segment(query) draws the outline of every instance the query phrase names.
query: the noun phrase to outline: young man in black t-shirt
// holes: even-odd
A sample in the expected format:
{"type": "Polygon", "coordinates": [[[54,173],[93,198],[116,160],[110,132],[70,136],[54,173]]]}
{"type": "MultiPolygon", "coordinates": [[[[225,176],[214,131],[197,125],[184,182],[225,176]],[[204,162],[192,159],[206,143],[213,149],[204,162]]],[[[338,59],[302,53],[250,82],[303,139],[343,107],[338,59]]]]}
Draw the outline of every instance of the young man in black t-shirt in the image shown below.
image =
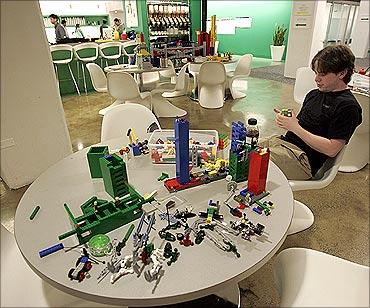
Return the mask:
{"type": "Polygon", "coordinates": [[[316,74],[315,81],[318,87],[307,94],[304,100],[301,110],[297,116],[293,113],[291,117],[281,115],[279,109],[274,109],[276,122],[279,127],[287,130],[286,136],[273,136],[265,140],[261,141],[260,145],[270,147],[271,154],[271,160],[275,162],[288,178],[293,180],[306,180],[315,175],[328,157],[335,157],[349,140],[356,128],[362,121],[362,109],[347,86],[353,73],[355,57],[349,48],[343,45],[335,46],[329,46],[318,52],[312,60],[311,67],[316,74]]]}

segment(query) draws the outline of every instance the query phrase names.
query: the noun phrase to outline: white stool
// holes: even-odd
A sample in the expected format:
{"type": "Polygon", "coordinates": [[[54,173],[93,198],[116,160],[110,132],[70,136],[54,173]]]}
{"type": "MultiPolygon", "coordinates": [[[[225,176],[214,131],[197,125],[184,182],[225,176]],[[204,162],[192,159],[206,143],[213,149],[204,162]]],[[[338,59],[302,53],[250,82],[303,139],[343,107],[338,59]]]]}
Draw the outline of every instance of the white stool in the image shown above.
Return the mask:
{"type": "Polygon", "coordinates": [[[70,66],[70,62],[72,61],[73,57],[73,50],[72,46],[65,44],[62,44],[58,45],[52,45],[50,46],[50,50],[52,57],[54,66],[56,71],[56,75],[59,82],[58,73],[58,64],[67,64],[70,73],[74,84],[76,89],[78,93],[80,96],[80,92],[74,76],[70,66]],[[65,51],[65,57],[60,58],[56,59],[53,58],[53,54],[54,52],[58,52],[61,51],[65,51]],[[68,52],[68,57],[67,55],[68,52]]]}
{"type": "Polygon", "coordinates": [[[98,57],[98,44],[94,43],[84,43],[73,46],[73,50],[76,57],[78,61],[77,64],[77,69],[79,60],[81,63],[83,75],[85,92],[87,95],[86,78],[85,74],[84,65],[85,63],[85,65],[90,62],[94,62],[98,57]],[[93,51],[93,55],[84,56],[84,53],[88,50],[93,51]]]}
{"type": "Polygon", "coordinates": [[[118,60],[121,56],[121,52],[122,44],[119,42],[106,42],[108,43],[103,43],[99,45],[99,53],[102,59],[105,59],[106,66],[108,66],[108,60],[115,60],[118,66],[119,64],[118,60]],[[108,48],[115,51],[116,52],[108,54],[104,53],[104,50],[107,50],[108,48]]]}

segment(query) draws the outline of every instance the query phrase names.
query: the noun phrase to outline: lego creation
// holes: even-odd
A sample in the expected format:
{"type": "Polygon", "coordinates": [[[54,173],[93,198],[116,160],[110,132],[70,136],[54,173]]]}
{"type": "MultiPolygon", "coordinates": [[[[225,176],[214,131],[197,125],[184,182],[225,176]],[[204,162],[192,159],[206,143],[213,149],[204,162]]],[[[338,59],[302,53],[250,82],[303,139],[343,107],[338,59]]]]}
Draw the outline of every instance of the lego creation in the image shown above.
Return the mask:
{"type": "Polygon", "coordinates": [[[153,200],[153,198],[145,199],[128,184],[128,193],[119,199],[119,202],[115,202],[99,199],[95,196],[91,198],[81,205],[82,215],[75,218],[67,204],[63,205],[70,219],[74,229],[59,236],[59,239],[62,240],[72,235],[76,234],[80,244],[84,244],[89,241],[92,236],[99,234],[105,234],[140,217],[142,213],[142,205],[153,200]]]}
{"type": "Polygon", "coordinates": [[[232,177],[234,181],[239,182],[247,180],[248,176],[249,166],[249,154],[251,150],[251,146],[246,143],[246,128],[243,122],[238,121],[232,123],[232,132],[231,145],[229,157],[229,173],[232,177]]]}
{"type": "Polygon", "coordinates": [[[227,148],[229,142],[228,137],[228,135],[224,134],[219,134],[219,137],[218,150],[222,150],[226,148],[227,148]]]}
{"type": "Polygon", "coordinates": [[[265,191],[267,178],[268,166],[269,162],[270,152],[268,148],[257,148],[250,153],[250,162],[248,180],[248,191],[252,192],[256,195],[258,195],[265,191]]]}
{"type": "Polygon", "coordinates": [[[87,158],[89,166],[90,174],[92,178],[101,178],[102,174],[99,159],[104,156],[109,154],[109,151],[108,146],[98,146],[96,147],[91,147],[88,152],[87,154],[87,158]]]}
{"type": "Polygon", "coordinates": [[[121,197],[129,193],[129,188],[126,167],[126,165],[122,158],[115,154],[107,155],[99,159],[101,168],[102,175],[104,182],[105,189],[108,194],[114,198],[117,197],[121,197]]]}
{"type": "Polygon", "coordinates": [[[283,108],[282,110],[281,108],[280,114],[288,117],[292,117],[292,109],[288,108],[283,108]]]}

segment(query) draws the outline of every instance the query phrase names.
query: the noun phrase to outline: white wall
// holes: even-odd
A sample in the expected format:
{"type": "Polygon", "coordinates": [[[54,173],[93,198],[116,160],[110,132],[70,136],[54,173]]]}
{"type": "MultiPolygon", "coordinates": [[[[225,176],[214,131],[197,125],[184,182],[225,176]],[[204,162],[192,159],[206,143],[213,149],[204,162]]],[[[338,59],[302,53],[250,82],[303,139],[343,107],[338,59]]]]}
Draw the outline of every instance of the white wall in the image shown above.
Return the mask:
{"type": "Polygon", "coordinates": [[[1,143],[1,176],[10,188],[17,188],[30,183],[49,167],[72,152],[70,140],[60,96],[47,41],[45,35],[43,22],[39,5],[37,1],[1,1],[1,143]],[[19,27],[20,19],[25,26],[19,27]]]}
{"type": "Polygon", "coordinates": [[[369,48],[369,12],[370,8],[369,6],[370,0],[361,0],[359,9],[352,34],[352,38],[351,49],[354,54],[357,58],[365,58],[369,56],[368,52],[369,48]]]}

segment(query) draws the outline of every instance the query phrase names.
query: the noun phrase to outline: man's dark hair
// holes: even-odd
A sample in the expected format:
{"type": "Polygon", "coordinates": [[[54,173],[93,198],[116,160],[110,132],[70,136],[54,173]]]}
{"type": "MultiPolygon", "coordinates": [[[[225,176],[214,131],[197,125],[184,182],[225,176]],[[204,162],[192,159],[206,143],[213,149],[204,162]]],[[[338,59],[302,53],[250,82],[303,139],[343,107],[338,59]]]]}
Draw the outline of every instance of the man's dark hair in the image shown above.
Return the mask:
{"type": "Polygon", "coordinates": [[[332,46],[328,46],[323,49],[317,53],[314,57],[311,62],[311,68],[316,72],[325,74],[329,73],[333,73],[337,74],[345,70],[347,71],[342,81],[348,84],[354,71],[354,67],[355,57],[352,52],[347,46],[343,45],[334,45],[332,46]]]}
{"type": "Polygon", "coordinates": [[[59,20],[59,19],[58,15],[54,14],[50,14],[49,17],[49,18],[53,18],[54,19],[59,20]]]}
{"type": "Polygon", "coordinates": [[[62,21],[61,19],[61,24],[65,25],[66,24],[66,20],[64,18],[62,21]]]}

